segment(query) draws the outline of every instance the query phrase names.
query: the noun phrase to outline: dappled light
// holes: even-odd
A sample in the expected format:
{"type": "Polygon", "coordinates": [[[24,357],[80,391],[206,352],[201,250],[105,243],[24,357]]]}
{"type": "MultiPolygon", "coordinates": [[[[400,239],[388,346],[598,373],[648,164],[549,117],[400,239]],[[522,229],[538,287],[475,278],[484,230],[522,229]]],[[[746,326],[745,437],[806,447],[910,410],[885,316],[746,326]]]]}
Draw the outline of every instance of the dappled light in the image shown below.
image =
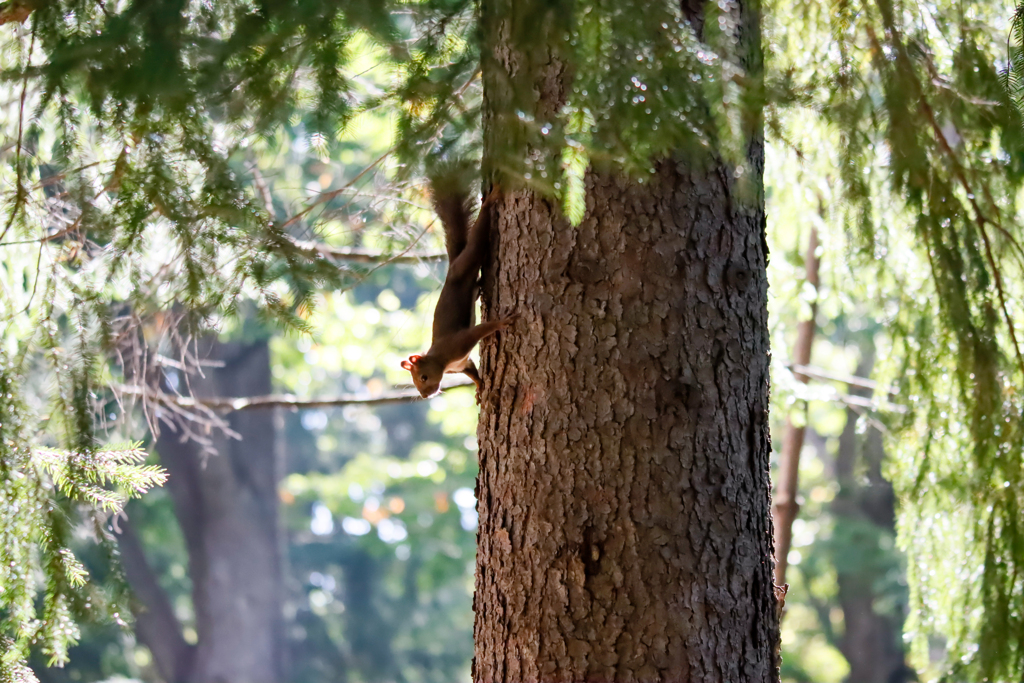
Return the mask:
{"type": "Polygon", "coordinates": [[[673,681],[795,683],[1010,682],[1024,678],[1024,284],[1024,8],[999,3],[700,0],[607,3],[559,0],[331,1],[11,0],[0,12],[0,683],[79,681],[193,683],[673,681]]]}

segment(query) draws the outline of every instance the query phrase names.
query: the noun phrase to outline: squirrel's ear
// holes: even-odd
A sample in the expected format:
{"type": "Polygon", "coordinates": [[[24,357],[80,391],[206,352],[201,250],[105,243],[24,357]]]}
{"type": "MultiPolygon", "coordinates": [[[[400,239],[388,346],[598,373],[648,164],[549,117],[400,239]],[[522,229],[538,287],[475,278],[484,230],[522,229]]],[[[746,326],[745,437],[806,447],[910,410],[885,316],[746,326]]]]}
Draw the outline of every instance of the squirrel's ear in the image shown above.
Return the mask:
{"type": "Polygon", "coordinates": [[[401,367],[406,370],[411,371],[413,370],[413,367],[412,362],[411,364],[409,360],[402,360],[401,363],[401,367]]]}
{"type": "Polygon", "coordinates": [[[421,355],[412,355],[406,360],[401,361],[401,366],[408,371],[412,371],[421,358],[421,355]]]}

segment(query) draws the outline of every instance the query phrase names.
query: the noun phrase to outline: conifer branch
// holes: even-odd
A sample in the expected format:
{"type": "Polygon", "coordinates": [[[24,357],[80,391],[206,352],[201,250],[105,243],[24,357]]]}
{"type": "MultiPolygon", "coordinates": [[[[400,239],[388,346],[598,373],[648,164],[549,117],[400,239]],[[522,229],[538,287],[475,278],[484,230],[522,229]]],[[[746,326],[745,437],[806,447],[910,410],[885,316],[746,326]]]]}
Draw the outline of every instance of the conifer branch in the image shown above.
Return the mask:
{"type": "Polygon", "coordinates": [[[986,229],[986,224],[990,222],[994,225],[999,225],[994,221],[990,221],[981,210],[959,160],[938,123],[933,110],[925,98],[922,91],[920,105],[944,152],[948,156],[953,167],[954,173],[965,192],[974,211],[975,219],[983,242],[986,260],[992,270],[1000,305],[1015,353],[1019,368],[1024,376],[1024,358],[1017,338],[1015,326],[1009,310],[1001,270],[995,260],[992,249],[991,240],[986,229]]]}
{"type": "MultiPolygon", "coordinates": [[[[414,263],[425,261],[440,261],[447,259],[447,254],[443,252],[400,253],[393,255],[381,252],[353,247],[335,247],[318,242],[292,239],[292,243],[296,248],[317,253],[332,260],[369,264],[414,263]]],[[[286,220],[282,227],[287,227],[320,203],[326,202],[348,189],[361,177],[385,158],[386,154],[376,160],[342,188],[323,195],[304,211],[286,220]]],[[[269,216],[273,219],[275,215],[272,196],[270,189],[258,167],[254,165],[252,172],[254,183],[269,216]]]]}
{"type": "Polygon", "coordinates": [[[338,196],[349,190],[355,183],[390,156],[394,151],[394,147],[392,147],[378,157],[341,188],[321,194],[304,209],[285,220],[279,228],[283,230],[298,222],[312,211],[318,206],[328,202],[338,196]]]}
{"type": "MultiPolygon", "coordinates": [[[[998,221],[991,220],[986,215],[979,204],[958,156],[950,144],[927,98],[921,81],[913,67],[911,58],[897,28],[884,10],[882,14],[886,30],[890,32],[898,58],[901,62],[915,89],[920,109],[933,133],[943,154],[948,158],[955,178],[965,193],[974,213],[974,218],[984,247],[985,259],[991,269],[1000,306],[1015,353],[1018,368],[1024,375],[1024,355],[1019,344],[1013,319],[1009,311],[1001,270],[995,260],[986,224],[998,225],[998,221]]],[[[882,47],[870,23],[866,28],[867,35],[878,52],[883,53],[882,47]]],[[[987,189],[983,186],[984,193],[992,201],[987,189]]],[[[999,207],[994,206],[997,216],[999,207]]]]}
{"type": "MultiPolygon", "coordinates": [[[[0,233],[0,242],[1,244],[16,221],[19,211],[23,210],[27,192],[24,186],[22,157],[24,138],[24,115],[29,83],[28,70],[34,50],[36,36],[33,31],[26,61],[26,69],[22,84],[19,102],[16,150],[15,158],[16,172],[16,190],[15,199],[7,221],[0,233]]],[[[0,5],[0,17],[3,12],[3,5],[0,5]]]]}

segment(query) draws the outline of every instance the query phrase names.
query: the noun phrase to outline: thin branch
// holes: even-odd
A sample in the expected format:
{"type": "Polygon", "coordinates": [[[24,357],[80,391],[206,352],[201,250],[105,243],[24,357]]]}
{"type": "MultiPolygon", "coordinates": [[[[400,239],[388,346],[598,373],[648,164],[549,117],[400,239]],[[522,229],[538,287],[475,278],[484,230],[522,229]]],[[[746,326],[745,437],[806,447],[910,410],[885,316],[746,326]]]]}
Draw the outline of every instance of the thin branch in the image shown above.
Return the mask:
{"type": "MultiPolygon", "coordinates": [[[[798,377],[802,375],[812,379],[839,382],[844,383],[852,387],[865,389],[873,391],[878,387],[878,383],[867,378],[831,372],[816,366],[795,364],[785,364],[798,377]]],[[[849,407],[878,411],[887,411],[901,414],[905,414],[908,410],[906,406],[888,401],[877,401],[867,396],[845,394],[837,391],[827,398],[810,395],[801,397],[806,400],[827,400],[839,402],[849,407]]],[[[883,427],[879,431],[885,431],[883,427]]]]}
{"type": "MultiPolygon", "coordinates": [[[[26,68],[21,91],[19,108],[17,141],[15,158],[16,170],[16,193],[14,205],[11,209],[10,216],[0,235],[1,244],[14,224],[19,211],[23,206],[27,192],[24,186],[22,155],[24,140],[23,136],[24,130],[24,114],[28,88],[28,67],[30,66],[36,37],[33,30],[26,60],[26,68]]],[[[2,6],[0,6],[0,12],[2,12],[2,6]]]]}
{"type": "MultiPolygon", "coordinates": [[[[989,236],[985,226],[990,222],[994,225],[999,225],[988,219],[982,211],[976,199],[957,156],[939,125],[934,112],[921,92],[920,106],[927,118],[942,148],[950,160],[956,177],[967,195],[968,199],[974,210],[976,222],[983,242],[986,258],[992,271],[1000,304],[1016,356],[1019,368],[1024,375],[1024,356],[1019,345],[1014,324],[1008,309],[1007,300],[1001,270],[995,261],[989,236]]],[[[998,216],[998,207],[994,207],[996,211],[998,216]]]]}
{"type": "Polygon", "coordinates": [[[884,410],[897,413],[904,414],[908,411],[907,407],[902,405],[889,402],[878,402],[866,397],[840,393],[836,392],[834,399],[848,406],[873,410],[884,410]]]}
{"type": "MultiPolygon", "coordinates": [[[[407,263],[418,263],[424,261],[439,261],[447,259],[447,254],[442,252],[403,253],[392,255],[367,249],[350,247],[334,247],[318,242],[291,239],[293,245],[300,249],[317,253],[333,260],[370,264],[407,263]]],[[[258,167],[254,165],[252,171],[254,182],[271,220],[274,220],[275,213],[270,189],[258,167]]],[[[363,175],[383,160],[383,155],[365,169],[344,187],[321,196],[318,201],[299,214],[287,220],[283,227],[288,226],[319,203],[327,201],[348,189],[363,175]]]]}
{"type": "Polygon", "coordinates": [[[252,172],[254,182],[262,200],[270,220],[273,221],[275,217],[275,212],[273,204],[273,199],[268,186],[265,181],[262,174],[259,169],[258,164],[253,163],[252,172]]]}
{"type": "Polygon", "coordinates": [[[852,386],[874,391],[879,385],[876,381],[866,378],[840,373],[836,373],[826,369],[811,365],[787,364],[786,367],[796,374],[805,375],[812,378],[817,379],[840,382],[852,386]]]}
{"type": "MultiPolygon", "coordinates": [[[[304,209],[284,221],[281,226],[282,231],[299,221],[320,205],[328,202],[352,188],[359,180],[391,155],[397,147],[393,146],[378,157],[347,183],[338,189],[320,194],[317,198],[304,209]]],[[[482,72],[478,68],[469,78],[454,94],[453,99],[459,100],[482,72]]]]}
{"type": "MultiPolygon", "coordinates": [[[[350,405],[382,405],[422,400],[421,396],[413,390],[405,389],[387,392],[375,397],[365,397],[349,395],[308,399],[303,399],[290,394],[276,394],[237,398],[180,396],[150,389],[136,385],[114,385],[113,389],[117,394],[140,396],[152,401],[181,408],[204,408],[209,410],[229,412],[261,408],[282,407],[294,409],[302,409],[345,406],[350,405]]],[[[472,382],[457,382],[442,388],[449,389],[474,386],[472,382]]]]}
{"type": "MultiPolygon", "coordinates": [[[[290,240],[296,248],[317,253],[329,259],[354,263],[375,264],[435,262],[447,261],[447,254],[443,252],[418,252],[391,254],[369,249],[352,247],[336,247],[313,241],[297,240],[290,240]]],[[[55,241],[74,231],[80,225],[80,219],[72,223],[65,229],[53,234],[40,238],[16,241],[9,241],[0,243],[0,247],[29,244],[43,244],[55,241]]]]}
{"type": "Polygon", "coordinates": [[[374,264],[395,263],[417,263],[425,261],[435,262],[447,260],[447,254],[443,252],[414,252],[391,255],[376,251],[366,249],[349,247],[334,247],[317,242],[295,240],[294,244],[298,248],[315,252],[332,259],[358,263],[374,264]]]}
{"type": "Polygon", "coordinates": [[[328,202],[348,190],[359,180],[382,162],[394,152],[394,146],[382,154],[342,187],[336,190],[320,194],[315,201],[311,202],[305,209],[285,220],[280,227],[283,230],[296,223],[318,206],[328,202]]]}
{"type": "MultiPolygon", "coordinates": [[[[69,221],[65,228],[55,233],[32,239],[16,241],[0,241],[1,247],[38,243],[43,244],[59,240],[79,229],[85,216],[85,211],[80,209],[74,221],[69,221]]],[[[93,198],[93,202],[99,199],[104,193],[112,191],[118,187],[123,173],[123,168],[119,170],[115,162],[115,168],[110,180],[93,198]]],[[[96,165],[101,162],[97,162],[75,170],[81,170],[96,165]]],[[[147,218],[160,209],[154,209],[145,217],[147,218]]],[[[44,186],[42,182],[31,189],[44,186]]],[[[0,236],[1,240],[7,229],[0,236]]],[[[62,178],[65,174],[60,174],[62,178]]]]}

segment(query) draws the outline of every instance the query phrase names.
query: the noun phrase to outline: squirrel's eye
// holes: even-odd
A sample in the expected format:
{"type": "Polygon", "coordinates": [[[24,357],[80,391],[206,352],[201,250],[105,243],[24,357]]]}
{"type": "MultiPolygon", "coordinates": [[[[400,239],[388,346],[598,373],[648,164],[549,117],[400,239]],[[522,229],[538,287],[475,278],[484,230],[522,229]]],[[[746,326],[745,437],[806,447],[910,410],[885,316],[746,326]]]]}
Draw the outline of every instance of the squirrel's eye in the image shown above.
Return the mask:
{"type": "Polygon", "coordinates": [[[428,379],[427,375],[421,375],[421,381],[426,382],[428,379]]]}

